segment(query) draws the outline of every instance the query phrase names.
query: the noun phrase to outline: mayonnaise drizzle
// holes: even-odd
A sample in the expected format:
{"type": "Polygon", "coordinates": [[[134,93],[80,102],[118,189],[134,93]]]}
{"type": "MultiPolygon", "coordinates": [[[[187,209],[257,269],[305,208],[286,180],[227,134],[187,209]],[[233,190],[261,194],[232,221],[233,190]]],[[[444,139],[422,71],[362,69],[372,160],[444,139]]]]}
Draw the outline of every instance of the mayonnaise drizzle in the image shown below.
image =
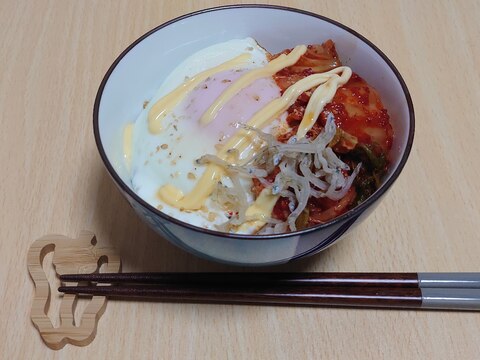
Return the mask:
{"type": "Polygon", "coordinates": [[[256,220],[251,220],[241,224],[237,230],[237,232],[242,233],[255,233],[261,229],[266,223],[267,218],[271,217],[272,212],[274,207],[280,196],[278,195],[273,195],[269,188],[264,188],[259,195],[252,205],[248,207],[245,214],[247,218],[253,218],[256,220]]]}
{"type": "Polygon", "coordinates": [[[132,145],[133,139],[134,123],[128,123],[125,127],[123,131],[123,155],[126,166],[128,171],[130,171],[132,155],[132,145]]]}
{"type": "Polygon", "coordinates": [[[307,106],[302,120],[297,131],[296,135],[298,139],[303,138],[311,128],[327,103],[331,102],[336,93],[337,89],[345,84],[350,79],[352,72],[349,67],[342,66],[333,69],[327,72],[319,74],[325,77],[325,82],[316,89],[311,96],[307,106]],[[341,76],[337,75],[341,73],[341,76]]]}
{"type": "Polygon", "coordinates": [[[161,122],[188,94],[190,92],[197,86],[208,78],[208,77],[220,72],[239,67],[246,64],[251,57],[250,53],[244,53],[230,60],[210,69],[204,71],[188,79],[171,92],[157,101],[150,110],[148,114],[148,125],[150,133],[157,134],[162,130],[161,122]]]}
{"type": "MultiPolygon", "coordinates": [[[[247,124],[253,127],[262,128],[291,106],[301,94],[316,86],[320,86],[314,92],[307,107],[308,111],[302,120],[297,136],[303,137],[316,120],[313,115],[322,111],[325,104],[331,101],[338,87],[344,84],[351,77],[351,69],[347,67],[339,67],[324,73],[311,75],[299,81],[288,88],[281,97],[272,101],[252,117],[247,124]],[[312,98],[320,104],[313,104],[309,109],[312,98]]],[[[185,195],[181,190],[170,184],[162,186],[157,194],[164,202],[179,209],[194,210],[200,209],[213,191],[217,182],[226,174],[223,168],[214,164],[209,164],[204,173],[191,192],[185,195]]],[[[251,131],[239,130],[228,142],[218,154],[221,159],[228,160],[228,149],[237,149],[240,153],[247,148],[250,143],[249,138],[251,131]]],[[[256,200],[251,206],[258,207],[256,213],[261,213],[260,218],[269,217],[271,212],[270,207],[270,201],[256,200]]],[[[249,158],[256,154],[253,150],[249,158]]]]}
{"type": "Polygon", "coordinates": [[[248,72],[241,77],[222,93],[210,107],[206,111],[200,119],[201,124],[205,125],[211,122],[226,103],[234,97],[240,91],[258,79],[271,76],[284,68],[295,64],[303,54],[307,51],[307,47],[304,45],[299,45],[292,50],[288,55],[283,54],[271,61],[265,66],[248,72]]]}

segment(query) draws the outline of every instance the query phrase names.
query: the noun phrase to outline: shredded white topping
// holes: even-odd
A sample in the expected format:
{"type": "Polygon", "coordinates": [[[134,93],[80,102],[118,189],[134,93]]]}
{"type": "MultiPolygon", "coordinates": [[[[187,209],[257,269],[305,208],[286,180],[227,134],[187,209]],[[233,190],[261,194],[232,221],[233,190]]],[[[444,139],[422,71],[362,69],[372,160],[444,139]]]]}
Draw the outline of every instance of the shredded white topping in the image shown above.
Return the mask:
{"type": "Polygon", "coordinates": [[[260,152],[245,164],[240,165],[232,164],[213,155],[204,155],[197,161],[202,164],[211,163],[224,167],[233,184],[230,188],[220,183],[221,190],[216,194],[224,194],[216,198],[224,204],[228,203],[234,206],[235,210],[229,222],[230,225],[239,225],[248,220],[245,216],[245,212],[249,205],[244,191],[240,184],[240,176],[258,179],[265,187],[270,189],[272,194],[288,198],[291,213],[285,222],[273,219],[267,219],[267,224],[259,233],[274,233],[285,232],[289,227],[291,231],[297,230],[296,221],[305,209],[310,197],[326,197],[335,201],[345,197],[361,167],[361,162],[348,176],[343,174],[350,171],[349,166],[340,159],[328,145],[332,140],[337,130],[333,114],[328,112],[325,128],[314,140],[305,139],[298,140],[292,136],[287,143],[280,142],[272,135],[247,125],[239,123],[234,124],[250,133],[254,132],[265,144],[260,152]],[[278,166],[279,171],[273,182],[267,181],[266,176],[278,166]]]}

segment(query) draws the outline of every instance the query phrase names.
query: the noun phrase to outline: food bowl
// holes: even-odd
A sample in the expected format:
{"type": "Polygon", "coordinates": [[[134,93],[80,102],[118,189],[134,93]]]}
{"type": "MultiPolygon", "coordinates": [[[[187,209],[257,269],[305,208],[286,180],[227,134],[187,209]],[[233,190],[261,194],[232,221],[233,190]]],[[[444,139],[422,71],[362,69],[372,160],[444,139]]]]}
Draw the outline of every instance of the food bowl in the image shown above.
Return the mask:
{"type": "Polygon", "coordinates": [[[97,94],[94,107],[94,133],[99,152],[106,167],[117,186],[139,216],[164,238],[191,253],[210,260],[236,265],[253,266],[280,264],[315,254],[331,245],[368,215],[376,206],[400,174],[408,158],[414,136],[414,110],[408,90],[399,72],[388,58],[374,45],[362,36],[342,24],[316,14],[285,7],[258,5],[233,5],[203,10],[182,16],[159,26],[142,36],[121,53],[106,73],[97,94]],[[301,44],[319,43],[331,38],[335,42],[337,51],[344,64],[350,67],[378,90],[385,106],[389,112],[395,136],[391,152],[391,164],[381,186],[371,197],[353,209],[327,223],[298,231],[274,235],[241,235],[208,230],[180,221],[161,212],[141,198],[133,191],[131,182],[122,160],[121,135],[126,124],[136,119],[142,108],[143,102],[151,98],[163,80],[182,59],[207,46],[232,39],[252,37],[272,53],[301,44]]]}

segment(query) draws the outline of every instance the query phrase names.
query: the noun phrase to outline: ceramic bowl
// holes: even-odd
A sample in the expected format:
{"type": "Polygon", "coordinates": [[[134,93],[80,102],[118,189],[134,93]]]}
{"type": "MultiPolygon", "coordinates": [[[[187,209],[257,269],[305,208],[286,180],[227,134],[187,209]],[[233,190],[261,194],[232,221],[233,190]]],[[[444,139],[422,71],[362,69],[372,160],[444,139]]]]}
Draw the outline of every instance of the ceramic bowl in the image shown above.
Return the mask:
{"type": "Polygon", "coordinates": [[[99,152],[107,169],[115,183],[139,216],[164,238],[191,253],[211,260],[235,265],[254,266],[279,264],[315,254],[331,245],[368,215],[390,188],[401,172],[406,162],[412,145],[414,130],[414,111],[409,92],[402,77],[391,61],[371,42],[353,30],[339,23],[320,15],[290,8],[259,5],[233,5],[203,10],[182,16],[159,26],[142,36],[121,53],[106,73],[98,91],[94,107],[94,133],[99,152]],[[380,188],[365,202],[330,222],[299,231],[277,235],[239,235],[207,230],[183,222],[164,214],[139,197],[132,189],[130,179],[123,165],[120,139],[124,126],[138,116],[144,101],[151,98],[167,74],[185,57],[207,46],[232,39],[252,37],[272,53],[301,44],[320,43],[330,38],[335,42],[337,51],[344,64],[350,67],[378,90],[390,115],[395,134],[391,155],[392,161],[389,171],[380,188]]]}

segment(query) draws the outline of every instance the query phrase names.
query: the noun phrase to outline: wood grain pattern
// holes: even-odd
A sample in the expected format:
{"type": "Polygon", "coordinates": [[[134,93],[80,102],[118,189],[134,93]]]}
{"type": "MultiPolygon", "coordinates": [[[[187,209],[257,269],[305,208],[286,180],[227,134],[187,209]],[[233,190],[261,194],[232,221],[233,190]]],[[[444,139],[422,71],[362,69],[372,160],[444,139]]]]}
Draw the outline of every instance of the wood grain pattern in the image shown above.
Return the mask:
{"type": "MultiPolygon", "coordinates": [[[[78,237],[73,239],[60,235],[48,235],[36,240],[30,247],[27,258],[28,270],[35,285],[35,294],[32,304],[31,319],[47,346],[55,350],[63,348],[67,343],[78,346],[85,346],[91,343],[96,335],[97,325],[100,318],[105,310],[107,300],[105,296],[93,296],[79,318],[75,320],[75,313],[78,296],[70,294],[57,294],[56,289],[51,288],[48,277],[44,270],[44,260],[47,254],[53,252],[53,263],[56,275],[68,274],[87,274],[99,271],[101,266],[105,265],[104,270],[110,272],[120,272],[120,259],[113,248],[97,245],[97,239],[93,233],[83,230],[78,237]],[[59,312],[60,324],[55,327],[49,316],[49,310],[54,296],[58,296],[61,302],[59,312]]],[[[77,281],[70,284],[77,285],[77,281]]]]}
{"type": "MultiPolygon", "coordinates": [[[[69,359],[79,358],[248,359],[336,358],[365,359],[459,358],[475,360],[480,352],[480,314],[467,313],[291,308],[248,306],[114,302],[110,304],[99,325],[95,341],[83,348],[68,346],[55,353],[44,345],[29,319],[33,287],[26,270],[26,254],[33,240],[46,233],[62,233],[74,238],[80,229],[88,228],[119,251],[125,271],[247,271],[211,263],[195,258],[160,239],[139,220],[119,193],[103,168],[94,143],[92,131],[92,108],[98,85],[114,58],[134,40],[152,28],[171,18],[197,9],[235,2],[215,0],[186,1],[40,0],[1,0],[0,5],[0,152],[0,302],[1,358],[40,359],[58,358],[69,359]]],[[[395,0],[387,1],[265,0],[264,3],[288,5],[319,13],[346,24],[371,40],[388,55],[403,75],[413,98],[417,121],[414,147],[404,171],[375,212],[358,228],[341,242],[314,258],[270,269],[278,271],[361,271],[367,272],[450,271],[478,271],[480,248],[478,229],[480,210],[480,191],[477,185],[480,174],[478,163],[480,123],[480,71],[477,63],[480,58],[480,3],[475,0],[395,0]]]]}

